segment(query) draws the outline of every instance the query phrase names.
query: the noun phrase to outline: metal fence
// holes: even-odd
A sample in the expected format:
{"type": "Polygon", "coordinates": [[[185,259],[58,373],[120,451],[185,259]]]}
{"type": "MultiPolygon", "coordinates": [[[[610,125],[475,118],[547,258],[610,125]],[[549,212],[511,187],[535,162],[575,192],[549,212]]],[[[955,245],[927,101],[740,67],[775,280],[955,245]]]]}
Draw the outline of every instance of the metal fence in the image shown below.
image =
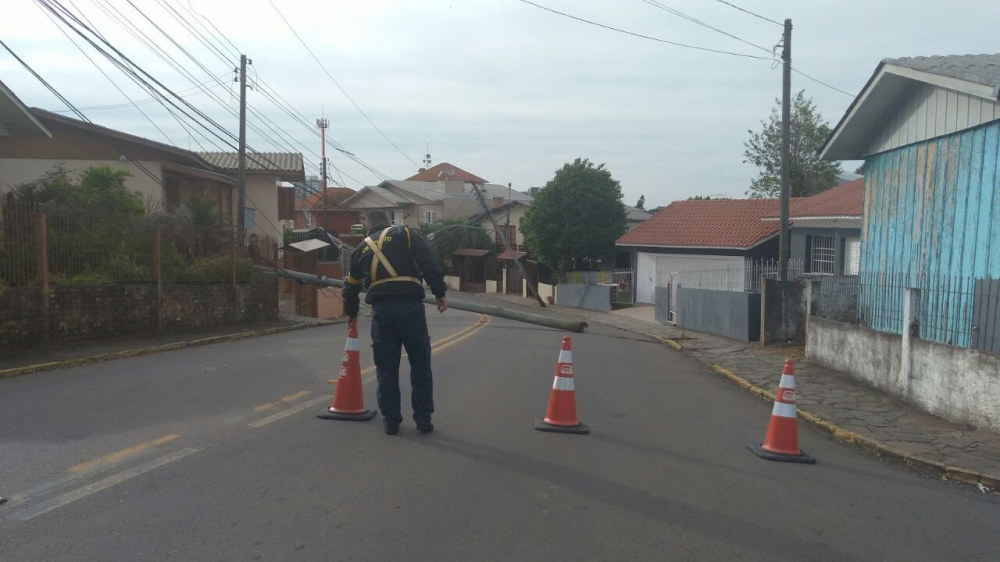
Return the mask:
{"type": "Polygon", "coordinates": [[[811,308],[812,315],[863,326],[888,333],[900,334],[908,328],[913,336],[940,343],[1000,353],[1000,280],[984,278],[967,278],[955,276],[936,276],[876,271],[863,272],[856,276],[819,277],[814,279],[811,308]],[[912,299],[911,321],[906,327],[905,306],[908,293],[912,299]]]}
{"type": "MultiPolygon", "coordinates": [[[[760,294],[762,286],[762,281],[766,279],[778,279],[780,265],[777,260],[747,260],[741,263],[728,264],[723,267],[688,270],[664,274],[657,281],[657,286],[679,286],[688,288],[760,294]]],[[[789,260],[788,271],[789,280],[803,276],[803,262],[799,260],[789,260]]]]}
{"type": "Polygon", "coordinates": [[[13,286],[46,285],[76,285],[182,283],[245,283],[250,281],[253,265],[273,265],[278,263],[280,250],[279,242],[262,233],[248,232],[243,242],[237,240],[236,229],[217,220],[199,223],[182,214],[147,214],[138,210],[108,210],[92,211],[26,201],[8,195],[0,208],[0,285],[13,286]]]}
{"type": "Polygon", "coordinates": [[[574,271],[566,272],[560,275],[558,281],[563,284],[588,284],[593,285],[598,284],[613,285],[611,293],[612,304],[620,306],[633,306],[635,302],[635,279],[633,270],[624,268],[612,270],[586,271],[574,271]]]}

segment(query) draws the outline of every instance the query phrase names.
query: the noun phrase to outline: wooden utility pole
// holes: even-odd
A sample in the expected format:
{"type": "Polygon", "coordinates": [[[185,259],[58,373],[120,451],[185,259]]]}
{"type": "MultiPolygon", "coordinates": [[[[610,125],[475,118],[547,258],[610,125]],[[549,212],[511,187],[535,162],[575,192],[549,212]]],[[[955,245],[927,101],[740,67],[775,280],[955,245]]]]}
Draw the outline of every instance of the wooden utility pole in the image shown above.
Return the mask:
{"type": "MultiPolygon", "coordinates": [[[[493,215],[492,210],[486,201],[484,196],[476,183],[471,183],[474,192],[482,208],[486,213],[490,220],[495,232],[499,234],[502,242],[507,251],[511,253],[511,258],[515,257],[513,253],[514,251],[509,243],[506,228],[501,229],[493,215]]],[[[546,307],[545,303],[538,293],[536,288],[519,260],[513,259],[514,263],[518,268],[531,294],[537,301],[541,307],[546,307]]]]}
{"type": "Polygon", "coordinates": [[[242,245],[246,240],[245,226],[246,180],[246,68],[248,60],[245,55],[241,55],[240,60],[239,78],[240,86],[240,106],[238,170],[238,192],[237,219],[239,240],[242,245]]]}
{"type": "Polygon", "coordinates": [[[782,59],[783,65],[782,106],[781,174],[780,211],[779,266],[779,280],[788,281],[789,239],[789,208],[790,186],[790,137],[791,73],[791,44],[792,24],[791,19],[785,19],[784,26],[782,59]]]}

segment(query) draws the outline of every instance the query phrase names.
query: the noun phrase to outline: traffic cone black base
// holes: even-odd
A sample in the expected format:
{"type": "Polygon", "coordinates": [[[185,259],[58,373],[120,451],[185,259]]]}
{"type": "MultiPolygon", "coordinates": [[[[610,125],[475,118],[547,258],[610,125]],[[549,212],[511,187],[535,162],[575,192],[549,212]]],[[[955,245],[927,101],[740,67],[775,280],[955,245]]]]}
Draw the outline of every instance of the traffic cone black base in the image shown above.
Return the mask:
{"type": "Polygon", "coordinates": [[[322,413],[317,415],[317,418],[329,420],[350,421],[368,421],[373,419],[377,415],[377,411],[367,409],[360,413],[349,414],[334,412],[328,409],[322,413]]]}
{"type": "Polygon", "coordinates": [[[589,428],[583,424],[572,426],[560,426],[547,423],[542,420],[536,420],[534,424],[534,428],[539,431],[545,432],[579,434],[589,434],[589,428]]]}
{"type": "Polygon", "coordinates": [[[773,461],[809,464],[816,464],[816,459],[802,450],[798,455],[783,454],[771,452],[764,449],[759,445],[751,445],[747,447],[751,452],[764,459],[773,461]]]}

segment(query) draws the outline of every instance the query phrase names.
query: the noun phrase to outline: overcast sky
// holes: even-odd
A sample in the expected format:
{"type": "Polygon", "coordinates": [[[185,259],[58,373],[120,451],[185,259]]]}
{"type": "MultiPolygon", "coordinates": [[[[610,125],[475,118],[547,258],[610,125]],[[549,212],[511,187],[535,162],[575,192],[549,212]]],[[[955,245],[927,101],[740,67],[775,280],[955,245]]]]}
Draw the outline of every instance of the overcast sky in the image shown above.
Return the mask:
{"type": "MultiPolygon", "coordinates": [[[[576,21],[517,0],[272,0],[333,78],[310,55],[267,0],[131,0],[211,73],[201,70],[125,0],[61,0],[68,9],[81,14],[119,50],[232,133],[238,132],[237,118],[142,44],[104,11],[135,24],[230,108],[239,91],[232,86],[232,69],[239,63],[216,31],[212,36],[229,61],[199,42],[165,7],[170,5],[200,30],[215,28],[253,61],[250,79],[282,97],[311,123],[324,114],[330,121],[329,136],[391,178],[402,179],[415,173],[429,144],[433,164],[446,161],[490,180],[522,190],[547,182],[561,165],[580,156],[605,165],[622,184],[627,205],[645,195],[648,208],[698,194],[743,197],[757,170],[741,162],[748,129],[758,129],[780,95],[781,70],[769,61],[705,52],[639,38],[576,21]],[[402,152],[396,150],[355,108],[333,79],[402,152]]],[[[996,33],[1000,4],[997,0],[959,0],[946,3],[915,0],[734,0],[730,3],[776,21],[793,20],[793,68],[853,95],[848,96],[793,73],[793,92],[804,88],[833,126],[883,57],[1000,52],[996,33]]],[[[220,139],[189,134],[157,103],[139,103],[148,121],[61,32],[32,0],[3,0],[0,38],[95,123],[191,149],[230,150],[220,139]]],[[[658,3],[747,41],[741,42],[639,0],[532,0],[540,5],[622,30],[701,47],[763,57],[770,55],[748,43],[771,49],[779,40],[782,28],[715,0],[662,0],[658,3]]],[[[315,133],[277,108],[258,88],[247,95],[252,108],[274,122],[275,134],[251,113],[250,120],[279,142],[278,146],[249,130],[248,143],[258,150],[288,150],[288,143],[308,159],[307,174],[315,173],[320,143],[315,133]]],[[[0,49],[0,78],[28,105],[60,112],[67,108],[9,55],[0,49]]],[[[74,34],[77,44],[137,103],[150,97],[74,34]]],[[[331,161],[361,183],[345,178],[348,187],[377,184],[378,176],[336,152],[331,161]]]]}

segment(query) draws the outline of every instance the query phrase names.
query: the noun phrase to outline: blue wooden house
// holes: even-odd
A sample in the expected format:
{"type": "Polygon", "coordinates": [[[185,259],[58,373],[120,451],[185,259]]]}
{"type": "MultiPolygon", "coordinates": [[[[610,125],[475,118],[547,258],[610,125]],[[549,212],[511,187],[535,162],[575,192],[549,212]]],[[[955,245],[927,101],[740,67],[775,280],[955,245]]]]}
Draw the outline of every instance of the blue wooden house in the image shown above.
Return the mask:
{"type": "Polygon", "coordinates": [[[872,328],[897,333],[901,332],[902,287],[920,288],[921,337],[955,345],[976,347],[974,342],[981,319],[975,291],[991,278],[1000,278],[1000,190],[998,164],[1000,148],[1000,54],[901,58],[882,61],[821,149],[821,157],[828,160],[865,160],[865,177],[860,272],[874,280],[870,287],[862,286],[859,302],[860,317],[872,328]]]}

